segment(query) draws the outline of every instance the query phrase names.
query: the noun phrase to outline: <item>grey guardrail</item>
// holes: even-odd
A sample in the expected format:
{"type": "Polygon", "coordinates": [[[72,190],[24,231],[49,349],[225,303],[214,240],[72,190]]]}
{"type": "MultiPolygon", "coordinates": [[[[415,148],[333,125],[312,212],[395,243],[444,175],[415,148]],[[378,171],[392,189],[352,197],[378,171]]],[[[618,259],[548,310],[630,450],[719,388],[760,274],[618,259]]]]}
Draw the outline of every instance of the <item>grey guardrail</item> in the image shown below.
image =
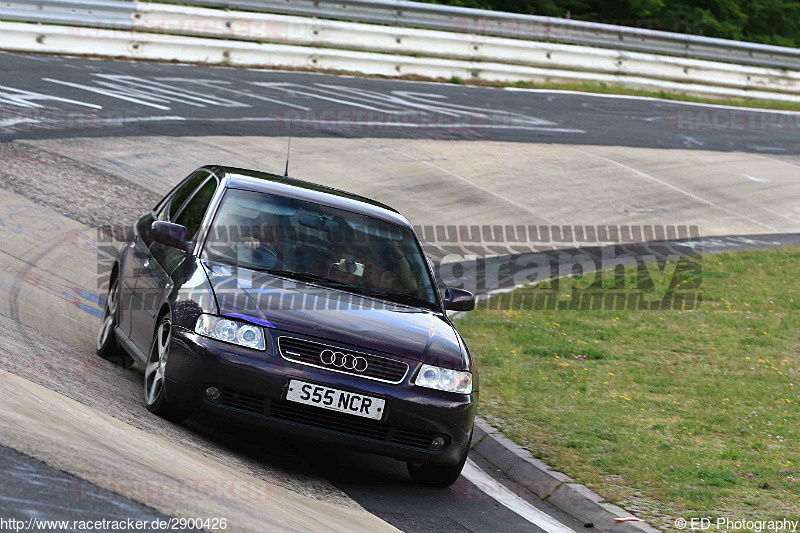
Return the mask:
{"type": "Polygon", "coordinates": [[[742,64],[796,69],[800,67],[800,49],[766,45],[691,35],[549,17],[501,12],[401,0],[162,0],[167,2],[198,6],[286,14],[450,31],[552,42],[587,45],[620,50],[629,50],[742,64]]]}
{"type": "MultiPolygon", "coordinates": [[[[720,39],[691,35],[549,17],[516,14],[401,0],[162,0],[168,3],[246,11],[274,13],[440,30],[462,33],[582,45],[619,50],[627,50],[756,66],[775,67],[796,70],[800,68],[800,49],[720,39]]],[[[133,29],[131,18],[136,9],[136,2],[116,0],[0,0],[0,20],[133,29]]]]}
{"type": "Polygon", "coordinates": [[[136,9],[136,5],[133,1],[113,0],[16,0],[12,1],[0,1],[0,20],[20,22],[33,22],[129,30],[134,28],[132,15],[136,9]]]}

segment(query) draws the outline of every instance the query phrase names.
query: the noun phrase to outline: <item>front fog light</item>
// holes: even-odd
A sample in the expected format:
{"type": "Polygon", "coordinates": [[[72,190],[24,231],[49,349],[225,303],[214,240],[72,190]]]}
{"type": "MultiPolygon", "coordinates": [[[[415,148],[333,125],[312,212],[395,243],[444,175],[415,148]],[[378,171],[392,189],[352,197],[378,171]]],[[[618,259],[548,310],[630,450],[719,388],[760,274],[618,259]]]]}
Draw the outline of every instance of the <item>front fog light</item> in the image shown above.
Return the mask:
{"type": "Polygon", "coordinates": [[[206,314],[202,314],[198,319],[195,329],[195,333],[204,336],[230,343],[262,351],[266,349],[266,343],[263,328],[252,324],[224,317],[206,314]]]}
{"type": "Polygon", "coordinates": [[[423,364],[414,383],[418,386],[451,392],[455,392],[469,395],[472,391],[472,377],[470,372],[459,371],[423,364]]]}

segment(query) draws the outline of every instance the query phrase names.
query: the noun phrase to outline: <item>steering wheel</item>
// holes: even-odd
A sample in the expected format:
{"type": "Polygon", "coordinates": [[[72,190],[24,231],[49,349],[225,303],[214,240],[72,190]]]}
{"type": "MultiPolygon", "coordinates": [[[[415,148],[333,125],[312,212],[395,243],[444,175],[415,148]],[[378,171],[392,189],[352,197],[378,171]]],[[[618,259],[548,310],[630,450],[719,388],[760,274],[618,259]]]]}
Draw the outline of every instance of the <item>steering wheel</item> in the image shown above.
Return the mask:
{"type": "Polygon", "coordinates": [[[250,264],[272,269],[278,269],[282,268],[282,261],[279,259],[275,250],[271,248],[263,248],[253,249],[247,248],[242,242],[233,244],[236,251],[237,259],[237,263],[244,264],[250,264]]]}

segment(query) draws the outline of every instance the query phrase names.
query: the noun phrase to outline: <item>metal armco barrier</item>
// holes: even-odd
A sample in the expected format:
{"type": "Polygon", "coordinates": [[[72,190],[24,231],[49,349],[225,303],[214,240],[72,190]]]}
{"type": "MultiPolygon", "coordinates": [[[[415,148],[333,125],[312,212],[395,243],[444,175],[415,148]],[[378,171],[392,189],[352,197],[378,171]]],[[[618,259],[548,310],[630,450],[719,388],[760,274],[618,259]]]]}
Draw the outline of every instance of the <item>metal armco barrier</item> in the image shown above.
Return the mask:
{"type": "Polygon", "coordinates": [[[136,4],[131,1],[115,0],[20,0],[4,1],[0,0],[0,20],[9,20],[14,21],[87,26],[92,27],[122,29],[133,29],[132,15],[136,8],[136,4]]]}
{"type": "Polygon", "coordinates": [[[165,0],[171,2],[194,6],[214,7],[238,10],[287,14],[449,31],[454,32],[583,45],[621,50],[629,50],[742,64],[800,69],[800,49],[759,44],[653,30],[548,17],[501,12],[401,0],[165,0]]]}
{"type": "MultiPolygon", "coordinates": [[[[794,101],[800,100],[800,64],[797,69],[771,68],[615,49],[480,35],[474,31],[463,33],[247,11],[234,11],[158,3],[145,3],[114,0],[15,0],[0,3],[0,19],[49,24],[8,25],[9,31],[0,32],[0,49],[84,54],[272,67],[279,66],[355,71],[368,74],[395,75],[411,74],[436,78],[478,79],[496,81],[569,82],[600,82],[654,90],[678,91],[697,95],[739,97],[794,101]],[[127,34],[95,33],[100,30],[124,30],[127,34]],[[73,30],[59,33],[59,27],[73,30]],[[98,40],[102,34],[107,46],[98,40]]],[[[399,3],[384,1],[345,0],[342,9],[350,2],[377,10],[399,3]]],[[[276,0],[233,0],[263,7],[276,0]]],[[[196,3],[219,4],[218,0],[187,0],[196,3]]],[[[300,10],[306,0],[286,3],[300,10]]],[[[395,23],[406,11],[397,10],[395,23]]],[[[404,6],[431,5],[405,2],[404,6]]],[[[517,16],[498,12],[495,17],[517,16]]]]}
{"type": "Polygon", "coordinates": [[[611,50],[591,47],[424,30],[281,15],[236,11],[226,11],[142,2],[134,15],[137,30],[158,33],[260,42],[380,53],[385,54],[458,60],[472,62],[476,66],[467,72],[466,78],[485,78],[489,64],[537,67],[575,72],[573,78],[582,72],[610,76],[637,76],[642,78],[744,89],[764,90],[800,94],[800,72],[795,72],[634,52],[611,50]]]}

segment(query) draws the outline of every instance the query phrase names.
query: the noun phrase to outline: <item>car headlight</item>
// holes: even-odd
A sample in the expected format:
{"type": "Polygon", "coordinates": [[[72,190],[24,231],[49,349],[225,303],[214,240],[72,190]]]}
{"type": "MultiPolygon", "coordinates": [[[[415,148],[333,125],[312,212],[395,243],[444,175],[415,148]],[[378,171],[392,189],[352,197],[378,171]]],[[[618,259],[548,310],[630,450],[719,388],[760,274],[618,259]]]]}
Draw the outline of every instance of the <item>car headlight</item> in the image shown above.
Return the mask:
{"type": "Polygon", "coordinates": [[[264,351],[266,348],[265,337],[262,327],[237,320],[224,317],[206,314],[202,314],[198,319],[195,328],[195,333],[207,337],[253,349],[264,351]]]}
{"type": "Polygon", "coordinates": [[[466,394],[472,393],[472,376],[470,372],[459,371],[423,364],[421,369],[415,380],[415,385],[423,387],[466,394]]]}

